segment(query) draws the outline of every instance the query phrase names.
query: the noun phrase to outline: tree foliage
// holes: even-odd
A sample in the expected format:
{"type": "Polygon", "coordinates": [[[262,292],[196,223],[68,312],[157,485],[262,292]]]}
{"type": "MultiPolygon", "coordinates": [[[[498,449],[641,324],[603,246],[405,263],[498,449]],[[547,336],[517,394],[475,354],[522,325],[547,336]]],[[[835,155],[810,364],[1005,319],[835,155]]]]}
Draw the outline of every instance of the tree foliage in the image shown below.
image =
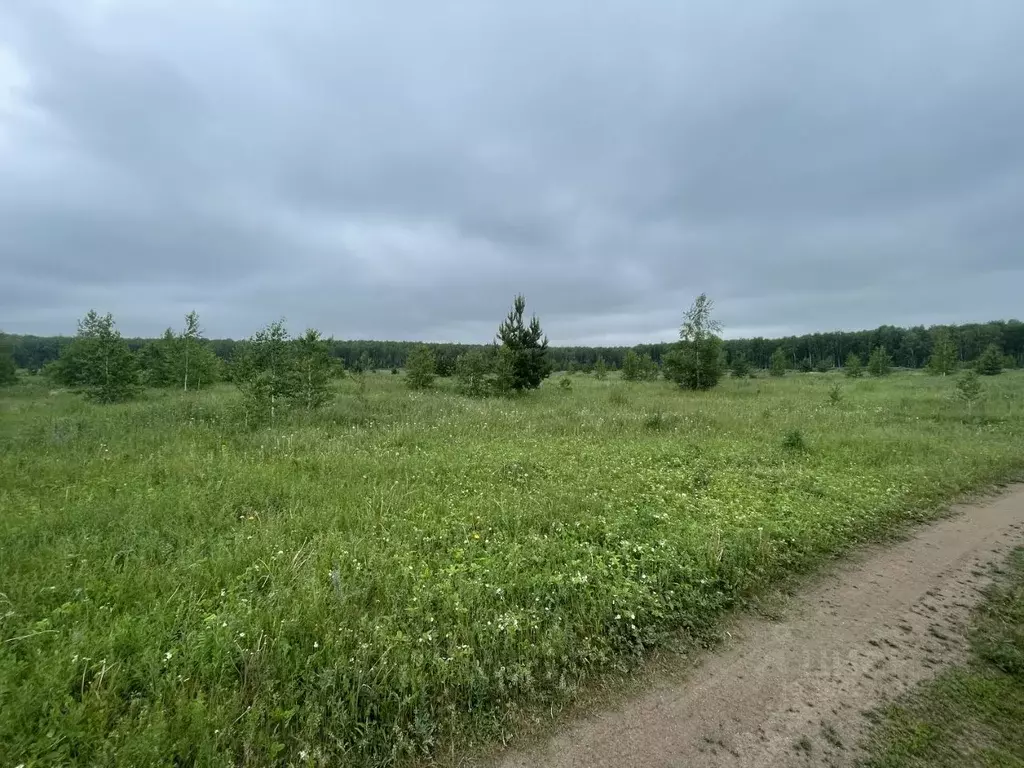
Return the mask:
{"type": "Polygon", "coordinates": [[[499,356],[499,367],[496,371],[501,379],[503,390],[520,391],[538,388],[542,381],[551,373],[551,366],[547,356],[548,348],[548,340],[544,335],[537,317],[533,316],[528,324],[524,320],[526,303],[523,295],[516,295],[509,314],[499,327],[497,337],[503,351],[499,356]]]}
{"type": "Polygon", "coordinates": [[[607,378],[608,368],[607,364],[603,358],[599,357],[593,367],[593,373],[596,379],[603,380],[607,378]]]}
{"type": "Polygon", "coordinates": [[[247,420],[254,425],[268,420],[273,421],[295,391],[295,377],[293,371],[294,349],[290,343],[290,337],[282,319],[270,324],[256,333],[250,340],[236,366],[233,378],[242,394],[247,420]]]}
{"type": "Polygon", "coordinates": [[[64,349],[56,367],[55,376],[59,382],[83,392],[88,398],[100,403],[111,403],[125,401],[135,396],[138,391],[138,368],[136,359],[116,328],[111,314],[101,315],[91,309],[78,324],[78,332],[72,343],[64,349]]]}
{"type": "Polygon", "coordinates": [[[145,384],[153,387],[180,388],[185,392],[198,390],[216,382],[222,364],[207,341],[203,337],[198,314],[194,311],[186,315],[184,329],[177,334],[170,328],[166,329],[162,337],[145,345],[140,352],[145,384]]]}
{"type": "Polygon", "coordinates": [[[428,346],[424,344],[413,350],[409,357],[407,365],[407,376],[406,380],[409,387],[415,390],[427,389],[433,386],[436,373],[436,360],[433,350],[428,346]]]}
{"type": "Polygon", "coordinates": [[[685,389],[698,390],[707,390],[716,386],[724,371],[722,340],[717,334],[721,332],[721,324],[712,318],[713,302],[706,294],[701,294],[686,312],[680,332],[680,339],[675,348],[665,356],[664,364],[667,377],[685,389]]]}
{"type": "Polygon", "coordinates": [[[956,349],[948,329],[937,329],[934,336],[932,352],[928,361],[927,368],[932,374],[945,376],[955,371],[957,366],[956,349]]]}
{"type": "Polygon", "coordinates": [[[975,369],[979,374],[991,376],[1001,374],[1003,369],[1004,358],[1000,349],[994,344],[990,344],[983,352],[976,362],[975,369]]]}
{"type": "Polygon", "coordinates": [[[851,352],[847,357],[844,368],[845,375],[850,378],[860,378],[863,374],[863,367],[861,359],[856,353],[851,352]]]}
{"type": "Polygon", "coordinates": [[[771,354],[769,372],[772,377],[780,377],[784,376],[788,367],[788,357],[784,349],[780,346],[771,354]]]}
{"type": "Polygon", "coordinates": [[[878,346],[872,352],[867,365],[868,371],[872,376],[879,377],[887,375],[892,371],[892,359],[884,346],[878,346]]]}
{"type": "Polygon", "coordinates": [[[286,394],[294,404],[308,411],[318,410],[331,400],[331,381],[338,367],[329,354],[329,340],[323,338],[317,329],[307,329],[305,333],[293,341],[292,366],[289,385],[286,394]]]}
{"type": "Polygon", "coordinates": [[[983,388],[977,371],[969,369],[962,374],[957,381],[954,393],[954,397],[967,405],[969,413],[973,408],[973,404],[980,399],[983,393],[983,388]]]}
{"type": "Polygon", "coordinates": [[[637,381],[643,378],[640,358],[634,349],[630,349],[625,354],[621,368],[621,374],[623,379],[629,381],[637,381]]]}
{"type": "Polygon", "coordinates": [[[12,384],[16,382],[17,378],[17,370],[13,355],[13,344],[9,338],[0,331],[0,386],[12,384]]]}
{"type": "Polygon", "coordinates": [[[740,353],[733,356],[730,367],[732,375],[737,378],[745,378],[751,375],[751,366],[745,355],[740,353]]]}
{"type": "Polygon", "coordinates": [[[658,372],[657,367],[649,354],[640,354],[636,349],[629,349],[622,360],[621,371],[622,378],[628,381],[641,381],[656,378],[658,372]]]}
{"type": "Polygon", "coordinates": [[[475,349],[465,353],[458,358],[456,365],[456,390],[462,394],[473,397],[482,397],[488,394],[492,387],[489,379],[491,372],[491,363],[484,351],[475,349]]]}

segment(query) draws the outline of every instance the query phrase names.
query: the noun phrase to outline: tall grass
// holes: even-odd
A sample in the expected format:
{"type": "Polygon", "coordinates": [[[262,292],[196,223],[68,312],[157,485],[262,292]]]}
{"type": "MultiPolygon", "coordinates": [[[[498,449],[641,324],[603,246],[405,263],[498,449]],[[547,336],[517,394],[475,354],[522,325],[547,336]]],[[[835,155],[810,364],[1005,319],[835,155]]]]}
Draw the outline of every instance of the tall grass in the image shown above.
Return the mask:
{"type": "Polygon", "coordinates": [[[986,398],[969,413],[949,397],[952,381],[907,374],[884,380],[845,382],[841,402],[830,403],[831,374],[727,382],[712,393],[685,394],[664,383],[602,382],[579,376],[568,393],[550,382],[528,398],[469,400],[448,391],[410,393],[395,376],[371,375],[342,383],[332,407],[312,417],[296,416],[258,431],[240,429],[234,393],[228,387],[195,396],[154,392],[143,402],[101,408],[27,383],[0,396],[0,750],[11,764],[386,764],[410,762],[443,744],[496,733],[521,710],[569,698],[583,681],[612,668],[626,668],[676,630],[704,637],[724,610],[761,586],[928,511],[964,491],[1015,476],[1024,468],[1024,375],[1011,373],[987,382],[986,398]],[[804,449],[786,449],[783,438],[797,429],[804,449]]]}

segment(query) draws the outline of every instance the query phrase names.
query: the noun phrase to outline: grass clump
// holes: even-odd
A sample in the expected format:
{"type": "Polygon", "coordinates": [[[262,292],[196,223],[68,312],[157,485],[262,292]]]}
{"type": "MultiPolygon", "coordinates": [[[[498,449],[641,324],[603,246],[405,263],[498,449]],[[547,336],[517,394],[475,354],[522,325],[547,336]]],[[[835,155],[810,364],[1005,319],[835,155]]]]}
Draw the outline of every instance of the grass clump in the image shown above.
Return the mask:
{"type": "Polygon", "coordinates": [[[791,428],[784,433],[782,440],[782,447],[790,451],[805,451],[807,448],[807,442],[802,430],[798,428],[791,428]]]}
{"type": "Polygon", "coordinates": [[[707,393],[684,392],[664,381],[630,383],[630,407],[673,428],[650,426],[609,400],[608,383],[579,376],[570,397],[550,386],[516,399],[465,397],[443,378],[429,397],[410,394],[402,376],[357,375],[331,382],[334,397],[314,414],[291,409],[266,426],[244,428],[232,415],[242,398],[230,385],[196,393],[150,391],[138,402],[99,407],[30,379],[0,393],[0,752],[9,764],[239,764],[412,765],[437,750],[503,733],[525,712],[539,712],[568,701],[583,683],[608,670],[629,668],[680,630],[698,640],[712,638],[721,613],[778,579],[914,518],[962,492],[1019,474],[1024,464],[1024,375],[1011,372],[993,378],[975,411],[984,427],[966,421],[942,379],[896,374],[848,390],[842,409],[825,407],[825,377],[765,378],[756,389],[731,377],[707,393]],[[764,437],[796,428],[815,449],[797,460],[778,442],[764,437]]]}

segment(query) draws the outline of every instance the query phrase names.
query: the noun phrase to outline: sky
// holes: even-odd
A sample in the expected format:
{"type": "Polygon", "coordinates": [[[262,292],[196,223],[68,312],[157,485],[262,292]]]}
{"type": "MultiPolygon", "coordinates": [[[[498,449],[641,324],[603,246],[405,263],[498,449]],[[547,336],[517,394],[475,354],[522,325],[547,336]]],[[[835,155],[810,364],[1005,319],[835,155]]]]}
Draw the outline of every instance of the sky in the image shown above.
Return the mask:
{"type": "Polygon", "coordinates": [[[515,0],[0,0],[0,327],[11,333],[68,334],[88,309],[112,313],[125,336],[155,336],[196,308],[208,337],[245,337],[282,316],[294,333],[311,326],[337,338],[489,342],[516,293],[523,293],[554,344],[629,344],[673,339],[694,296],[709,293],[729,337],[1023,317],[1024,309],[1024,4],[1018,0],[765,0],[740,4],[709,0],[515,0]]]}

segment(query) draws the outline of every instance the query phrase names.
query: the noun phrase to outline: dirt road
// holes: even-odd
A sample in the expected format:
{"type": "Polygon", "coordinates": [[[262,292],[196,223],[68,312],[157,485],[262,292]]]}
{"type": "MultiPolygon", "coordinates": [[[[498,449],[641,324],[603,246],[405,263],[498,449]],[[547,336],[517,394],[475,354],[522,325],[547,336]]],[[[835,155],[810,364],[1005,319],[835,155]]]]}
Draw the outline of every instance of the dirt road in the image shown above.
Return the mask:
{"type": "Polygon", "coordinates": [[[916,530],[912,538],[891,546],[875,548],[845,562],[786,608],[784,619],[741,618],[730,629],[730,638],[722,649],[710,655],[683,680],[648,691],[614,709],[567,726],[561,734],[531,751],[505,754],[496,763],[503,768],[663,767],[851,765],[865,721],[862,713],[933,674],[939,666],[956,661],[964,651],[964,622],[988,579],[987,566],[1003,557],[1014,544],[1024,543],[1024,487],[1017,486],[994,500],[958,508],[956,516],[916,530]]]}

